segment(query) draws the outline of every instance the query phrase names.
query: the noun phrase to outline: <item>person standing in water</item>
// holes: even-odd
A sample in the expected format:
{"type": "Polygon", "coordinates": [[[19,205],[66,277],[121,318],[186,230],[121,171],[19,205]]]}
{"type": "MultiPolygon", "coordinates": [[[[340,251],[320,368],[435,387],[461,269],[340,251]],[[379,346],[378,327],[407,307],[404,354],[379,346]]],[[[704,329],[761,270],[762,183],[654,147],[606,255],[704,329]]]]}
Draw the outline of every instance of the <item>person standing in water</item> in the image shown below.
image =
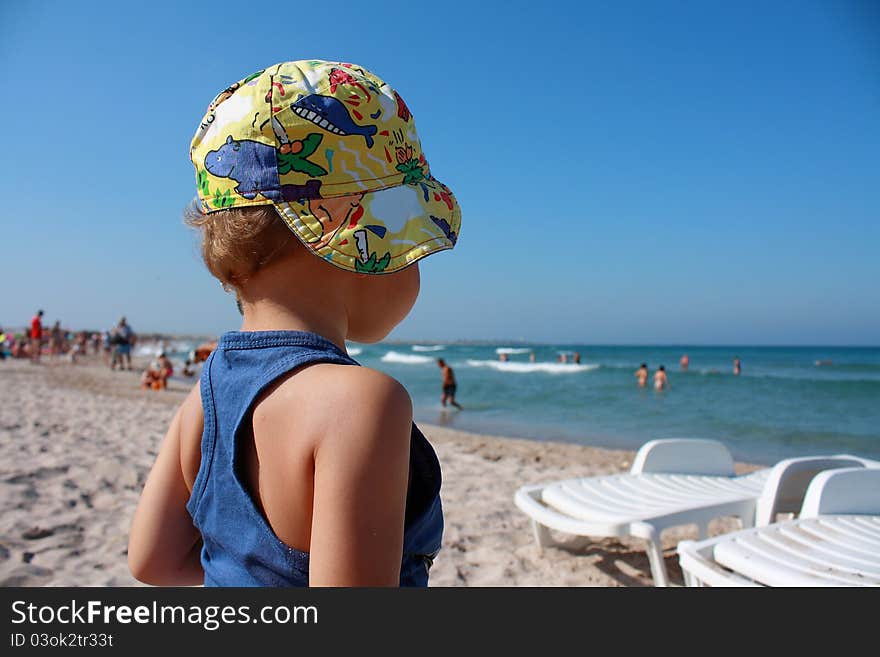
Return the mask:
{"type": "Polygon", "coordinates": [[[687,354],[685,354],[681,357],[680,362],[680,366],[682,371],[686,371],[688,370],[689,362],[689,358],[687,354]]]}
{"type": "Polygon", "coordinates": [[[442,359],[437,359],[437,363],[442,371],[442,390],[441,403],[445,408],[447,401],[460,410],[463,408],[455,401],[455,394],[457,385],[452,368],[442,359]]]}
{"type": "Polygon", "coordinates": [[[739,358],[735,356],[733,363],[733,371],[734,375],[740,375],[741,371],[741,362],[739,358]]]}
{"type": "Polygon", "coordinates": [[[668,378],[663,365],[660,365],[657,371],[654,376],[654,386],[655,390],[659,391],[665,389],[669,387],[669,383],[668,378]]]}
{"type": "Polygon", "coordinates": [[[642,388],[646,387],[649,374],[647,365],[646,363],[642,363],[638,370],[634,373],[638,381],[638,386],[642,388]]]}

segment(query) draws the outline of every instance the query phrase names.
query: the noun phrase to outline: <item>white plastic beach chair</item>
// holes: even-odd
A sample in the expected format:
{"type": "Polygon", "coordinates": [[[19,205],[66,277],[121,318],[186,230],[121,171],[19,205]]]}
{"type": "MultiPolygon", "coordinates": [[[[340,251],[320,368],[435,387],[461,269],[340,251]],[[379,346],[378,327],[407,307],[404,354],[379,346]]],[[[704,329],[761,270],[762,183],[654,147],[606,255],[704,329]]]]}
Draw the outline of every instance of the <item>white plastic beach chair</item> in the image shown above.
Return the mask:
{"type": "Polygon", "coordinates": [[[678,546],[679,559],[687,586],[880,586],[880,469],[870,467],[837,469],[818,473],[810,483],[798,518],[743,530],[701,541],[682,541],[678,546]]]}
{"type": "Polygon", "coordinates": [[[733,459],[726,447],[718,441],[693,439],[667,439],[651,441],[640,447],[629,474],[577,478],[544,484],[525,486],[516,491],[514,498],[516,506],[530,517],[538,547],[554,545],[549,529],[578,536],[599,537],[635,537],[645,539],[652,576],[656,586],[668,586],[668,575],[663,558],[660,537],[663,531],[673,526],[697,524],[699,538],[706,538],[708,524],[714,517],[737,516],[744,528],[753,526],[759,500],[769,480],[773,489],[769,494],[778,501],[763,504],[767,514],[788,510],[793,499],[799,507],[809,477],[832,464],[841,467],[864,465],[859,459],[843,455],[838,457],[808,457],[783,461],[774,467],[739,476],[735,474],[733,459]],[[800,496],[794,486],[783,495],[777,495],[776,487],[785,482],[800,483],[800,496]]]}

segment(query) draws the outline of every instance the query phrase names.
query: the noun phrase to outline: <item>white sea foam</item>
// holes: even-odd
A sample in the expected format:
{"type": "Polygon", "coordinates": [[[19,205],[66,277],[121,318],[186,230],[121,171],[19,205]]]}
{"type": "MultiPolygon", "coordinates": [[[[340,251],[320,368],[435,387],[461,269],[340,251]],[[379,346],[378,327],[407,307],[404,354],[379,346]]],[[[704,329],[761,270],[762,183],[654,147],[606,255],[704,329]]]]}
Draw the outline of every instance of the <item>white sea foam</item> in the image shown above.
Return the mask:
{"type": "Polygon", "coordinates": [[[533,363],[487,360],[467,360],[467,364],[472,367],[486,367],[505,372],[520,373],[543,372],[554,374],[566,374],[596,370],[600,365],[591,363],[583,364],[539,362],[533,363]]]}
{"type": "Polygon", "coordinates": [[[500,347],[495,350],[497,354],[522,354],[529,353],[534,350],[527,348],[518,348],[500,347]]]}
{"type": "Polygon", "coordinates": [[[195,343],[173,340],[171,341],[155,341],[138,343],[133,350],[133,355],[137,357],[155,357],[163,351],[167,354],[178,353],[186,354],[195,348],[195,343]]]}
{"type": "Polygon", "coordinates": [[[354,356],[358,355],[362,353],[362,348],[358,348],[354,347],[356,348],[347,348],[347,352],[350,356],[354,356]]]}
{"type": "Polygon", "coordinates": [[[443,345],[434,345],[430,346],[418,345],[413,345],[412,348],[413,351],[422,352],[430,352],[443,350],[446,347],[443,345]]]}
{"type": "Polygon", "coordinates": [[[401,353],[393,351],[389,351],[380,359],[384,362],[391,362],[405,364],[423,364],[430,363],[435,360],[432,357],[401,353]]]}
{"type": "Polygon", "coordinates": [[[135,347],[134,352],[134,356],[139,357],[155,357],[162,350],[160,346],[154,343],[149,344],[141,344],[135,347]]]}

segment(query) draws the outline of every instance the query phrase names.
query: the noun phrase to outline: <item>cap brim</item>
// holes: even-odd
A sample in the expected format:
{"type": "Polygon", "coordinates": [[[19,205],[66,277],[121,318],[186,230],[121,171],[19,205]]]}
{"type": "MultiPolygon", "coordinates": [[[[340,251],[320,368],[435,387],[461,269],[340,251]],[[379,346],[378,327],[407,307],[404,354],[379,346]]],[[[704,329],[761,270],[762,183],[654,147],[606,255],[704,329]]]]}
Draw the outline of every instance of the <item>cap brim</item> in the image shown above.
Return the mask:
{"type": "Polygon", "coordinates": [[[450,190],[433,178],[379,190],[328,198],[306,198],[273,203],[281,216],[306,247],[334,266],[353,272],[379,274],[396,272],[433,253],[453,248],[457,242],[461,219],[460,208],[450,190]]]}

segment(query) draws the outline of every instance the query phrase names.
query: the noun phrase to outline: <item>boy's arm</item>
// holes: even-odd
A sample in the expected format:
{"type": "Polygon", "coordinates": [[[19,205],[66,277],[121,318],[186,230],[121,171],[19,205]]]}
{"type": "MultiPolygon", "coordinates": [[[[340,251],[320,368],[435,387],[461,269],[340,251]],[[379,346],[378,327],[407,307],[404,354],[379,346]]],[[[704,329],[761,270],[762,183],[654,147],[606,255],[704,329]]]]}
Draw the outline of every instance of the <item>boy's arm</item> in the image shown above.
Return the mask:
{"type": "Polygon", "coordinates": [[[399,586],[412,420],[412,402],[403,386],[389,376],[364,368],[350,368],[345,384],[336,390],[335,399],[344,400],[344,410],[336,413],[315,450],[315,478],[310,548],[310,586],[399,586]]]}
{"type": "Polygon", "coordinates": [[[200,561],[201,537],[185,507],[191,493],[183,474],[181,444],[181,426],[186,424],[188,429],[199,420],[193,414],[197,412],[201,416],[199,389],[197,384],[174,416],[153,467],[146,481],[131,527],[128,550],[128,563],[133,576],[144,583],[156,585],[194,585],[203,583],[204,575],[200,561]]]}

